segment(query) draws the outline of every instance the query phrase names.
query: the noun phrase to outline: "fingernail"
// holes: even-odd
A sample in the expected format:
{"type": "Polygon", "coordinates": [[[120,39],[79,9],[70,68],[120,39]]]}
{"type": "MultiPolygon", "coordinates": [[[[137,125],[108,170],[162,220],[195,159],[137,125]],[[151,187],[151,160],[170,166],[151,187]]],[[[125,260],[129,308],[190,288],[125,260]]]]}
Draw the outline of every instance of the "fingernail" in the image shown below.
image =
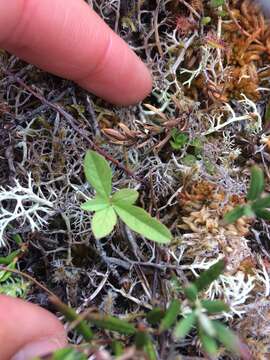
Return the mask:
{"type": "Polygon", "coordinates": [[[25,346],[19,350],[19,352],[14,355],[11,359],[12,360],[30,360],[38,356],[43,356],[49,353],[61,348],[62,346],[62,342],[58,339],[43,339],[38,341],[30,343],[25,346]]]}

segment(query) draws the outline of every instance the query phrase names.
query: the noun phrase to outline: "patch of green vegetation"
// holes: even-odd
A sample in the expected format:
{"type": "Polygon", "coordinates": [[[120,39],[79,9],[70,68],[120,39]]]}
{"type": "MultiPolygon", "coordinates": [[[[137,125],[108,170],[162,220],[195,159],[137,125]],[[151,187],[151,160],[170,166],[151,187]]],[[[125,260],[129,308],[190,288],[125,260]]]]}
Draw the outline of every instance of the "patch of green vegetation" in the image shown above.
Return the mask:
{"type": "MultiPolygon", "coordinates": [[[[62,303],[57,299],[52,299],[57,308],[65,317],[69,321],[75,321],[77,324],[77,329],[91,349],[91,342],[94,341],[98,333],[95,329],[101,329],[114,332],[129,337],[128,343],[134,343],[136,349],[144,351],[149,360],[157,360],[157,354],[153,340],[153,336],[158,337],[173,329],[174,340],[178,341],[186,337],[191,331],[196,329],[201,343],[206,353],[210,356],[215,356],[218,352],[218,344],[222,344],[227,350],[237,355],[241,355],[241,345],[239,340],[235,334],[218,320],[212,320],[210,316],[229,311],[229,307],[222,300],[210,300],[200,299],[200,293],[209,287],[221,274],[224,271],[226,264],[224,260],[220,260],[214,264],[207,270],[203,272],[194,282],[186,286],[178,288],[179,292],[179,298],[172,299],[166,311],[159,308],[154,308],[143,317],[145,317],[144,326],[137,325],[123,319],[107,315],[101,315],[98,313],[90,313],[85,316],[85,320],[81,320],[74,310],[62,303]],[[190,312],[184,315],[182,311],[180,297],[182,300],[184,296],[190,307],[190,312]],[[94,335],[89,336],[89,332],[94,335]]],[[[72,349],[63,349],[55,353],[46,359],[51,360],[82,360],[86,359],[84,354],[72,349]]],[[[123,350],[121,343],[114,341],[111,349],[113,353],[122,354],[123,350]]]]}
{"type": "Polygon", "coordinates": [[[270,210],[269,212],[270,204],[270,195],[264,196],[262,195],[264,191],[264,175],[262,169],[255,165],[251,170],[251,179],[249,189],[247,195],[247,203],[243,205],[239,205],[232,210],[226,213],[224,218],[227,223],[233,223],[243,216],[252,217],[257,217],[266,220],[270,221],[270,210]]]}
{"type": "Polygon", "coordinates": [[[23,252],[23,244],[20,235],[16,234],[12,236],[14,241],[20,246],[20,249],[12,251],[6,256],[0,257],[0,265],[4,265],[7,269],[0,270],[0,294],[10,295],[9,296],[25,298],[29,290],[30,284],[19,278],[18,275],[13,273],[9,271],[17,268],[18,261],[23,252]]]}
{"type": "Polygon", "coordinates": [[[172,131],[171,138],[172,138],[170,142],[171,147],[175,150],[179,150],[185,146],[188,142],[189,138],[185,133],[179,132],[175,127],[172,131]]]}

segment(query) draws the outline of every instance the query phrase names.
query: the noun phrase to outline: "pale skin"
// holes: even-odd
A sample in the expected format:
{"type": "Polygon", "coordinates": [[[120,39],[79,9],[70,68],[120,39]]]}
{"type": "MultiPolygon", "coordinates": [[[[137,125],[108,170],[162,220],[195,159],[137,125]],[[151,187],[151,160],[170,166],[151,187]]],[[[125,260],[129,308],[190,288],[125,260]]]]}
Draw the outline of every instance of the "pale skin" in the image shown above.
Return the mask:
{"type": "MultiPolygon", "coordinates": [[[[90,8],[83,0],[0,0],[0,47],[28,62],[56,75],[72,80],[85,89],[115,104],[127,105],[134,104],[145,97],[151,90],[152,83],[151,76],[146,67],[130,49],[90,8]]],[[[39,355],[43,355],[58,348],[64,347],[67,343],[65,332],[63,327],[56,317],[47,311],[35,305],[19,300],[0,295],[0,360],[27,360],[39,355]]]]}

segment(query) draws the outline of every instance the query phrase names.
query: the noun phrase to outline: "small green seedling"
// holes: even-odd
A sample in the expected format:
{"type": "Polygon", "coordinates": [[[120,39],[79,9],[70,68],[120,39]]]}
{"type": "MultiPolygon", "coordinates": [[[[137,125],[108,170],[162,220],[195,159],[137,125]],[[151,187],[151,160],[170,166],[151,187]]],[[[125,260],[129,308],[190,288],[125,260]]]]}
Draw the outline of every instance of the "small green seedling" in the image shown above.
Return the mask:
{"type": "Polygon", "coordinates": [[[43,358],[37,357],[36,356],[33,360],[76,360],[87,360],[88,358],[89,357],[80,352],[74,349],[70,348],[65,348],[63,349],[57,350],[54,354],[46,356],[46,358],[42,357],[43,358]]]}
{"type": "Polygon", "coordinates": [[[184,288],[184,292],[191,308],[191,312],[177,323],[174,330],[174,335],[176,339],[182,339],[190,333],[193,327],[196,327],[202,346],[208,355],[215,356],[218,352],[218,343],[221,343],[228,350],[239,355],[239,342],[237,336],[230,330],[220,322],[209,318],[208,315],[215,315],[222,312],[228,312],[230,307],[220,300],[199,300],[199,293],[206,289],[209,285],[219,277],[224,270],[226,264],[224,260],[220,260],[205,271],[197,278],[195,282],[184,288]]]}
{"type": "Polygon", "coordinates": [[[23,253],[23,244],[20,235],[16,234],[12,236],[13,240],[20,246],[20,249],[12,251],[6,256],[0,256],[0,266],[5,266],[5,269],[0,270],[0,294],[4,294],[15,297],[22,297],[22,298],[26,297],[29,286],[29,284],[22,279],[18,278],[18,276],[11,271],[17,269],[19,259],[23,253]]]}
{"type": "Polygon", "coordinates": [[[239,205],[232,210],[225,214],[224,219],[227,223],[232,223],[236,221],[243,216],[253,217],[257,217],[266,220],[270,220],[270,210],[269,212],[270,204],[270,196],[262,196],[264,189],[264,177],[263,172],[258,166],[254,166],[251,170],[251,178],[250,185],[247,196],[247,203],[243,205],[239,205]]]}
{"type": "Polygon", "coordinates": [[[175,127],[172,131],[170,144],[173,149],[175,150],[179,150],[185,146],[187,144],[189,139],[187,135],[181,132],[179,132],[175,127]]]}
{"type": "Polygon", "coordinates": [[[203,17],[201,20],[201,21],[203,25],[208,25],[211,21],[211,17],[207,16],[208,17],[203,17]]]}
{"type": "Polygon", "coordinates": [[[229,308],[222,300],[199,300],[200,292],[208,288],[209,285],[218,278],[225,268],[225,260],[220,260],[205,271],[192,283],[185,287],[178,288],[180,297],[190,306],[190,313],[184,317],[181,310],[181,304],[178,298],[173,299],[166,311],[159,307],[154,308],[146,314],[140,314],[134,324],[128,320],[129,314],[125,320],[114,316],[101,314],[97,312],[88,312],[82,319],[75,311],[75,310],[64,304],[59,299],[52,297],[51,301],[56,307],[59,312],[62,313],[67,321],[76,324],[75,329],[84,338],[84,343],[75,350],[69,348],[57,351],[45,360],[86,360],[85,353],[92,353],[99,340],[100,333],[97,329],[105,330],[119,335],[112,342],[110,346],[108,343],[108,350],[116,356],[122,355],[125,349],[124,344],[134,344],[136,349],[144,352],[149,360],[158,360],[155,338],[158,344],[164,338],[164,334],[170,334],[173,330],[173,338],[177,342],[184,338],[194,329],[196,329],[201,343],[204,350],[211,359],[216,358],[218,351],[218,344],[222,344],[225,348],[243,359],[250,360],[248,351],[243,345],[235,334],[219,321],[209,318],[209,315],[217,316],[220,312],[228,312],[229,308]]]}
{"type": "Polygon", "coordinates": [[[87,201],[81,205],[81,209],[88,211],[94,211],[91,225],[94,236],[98,239],[102,238],[110,234],[113,230],[117,222],[117,216],[132,230],[151,240],[161,243],[168,243],[172,238],[170,231],[156,219],[152,217],[144,210],[134,204],[138,198],[139,194],[136,190],[128,189],[122,189],[112,194],[112,171],[108,163],[104,157],[91,150],[86,153],[84,161],[84,170],[86,178],[90,185],[96,190],[96,197],[87,201]]]}
{"type": "Polygon", "coordinates": [[[210,6],[215,8],[218,7],[219,7],[225,4],[225,0],[211,0],[210,2],[210,6]]]}
{"type": "Polygon", "coordinates": [[[224,260],[220,260],[213,265],[199,276],[196,281],[185,287],[179,290],[183,293],[189,304],[191,311],[184,317],[181,313],[181,305],[178,299],[173,299],[165,313],[161,308],[155,308],[148,313],[146,319],[153,326],[159,325],[159,334],[174,327],[173,334],[176,340],[184,339],[193,329],[196,329],[201,343],[204,350],[211,358],[218,354],[218,343],[222,344],[227,350],[240,356],[242,351],[241,344],[237,336],[229,329],[219,321],[210,319],[208,315],[216,315],[220,313],[229,311],[229,307],[222,300],[199,300],[199,294],[208,287],[214,281],[219,277],[224,270],[226,264],[224,260]]]}

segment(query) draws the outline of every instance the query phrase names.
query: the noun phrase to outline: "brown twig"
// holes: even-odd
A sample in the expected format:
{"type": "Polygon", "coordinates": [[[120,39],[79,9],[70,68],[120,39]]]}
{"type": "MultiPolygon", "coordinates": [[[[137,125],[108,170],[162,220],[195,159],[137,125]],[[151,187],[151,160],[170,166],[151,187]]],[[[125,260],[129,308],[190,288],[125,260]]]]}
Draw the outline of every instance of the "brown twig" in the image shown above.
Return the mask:
{"type": "Polygon", "coordinates": [[[185,5],[191,12],[192,13],[199,19],[202,17],[200,15],[187,1],[183,0],[179,0],[179,2],[185,5]]]}
{"type": "Polygon", "coordinates": [[[158,26],[158,20],[159,12],[160,0],[158,0],[154,18],[155,34],[155,39],[158,50],[160,56],[163,57],[164,55],[161,45],[159,34],[158,26]]]}

